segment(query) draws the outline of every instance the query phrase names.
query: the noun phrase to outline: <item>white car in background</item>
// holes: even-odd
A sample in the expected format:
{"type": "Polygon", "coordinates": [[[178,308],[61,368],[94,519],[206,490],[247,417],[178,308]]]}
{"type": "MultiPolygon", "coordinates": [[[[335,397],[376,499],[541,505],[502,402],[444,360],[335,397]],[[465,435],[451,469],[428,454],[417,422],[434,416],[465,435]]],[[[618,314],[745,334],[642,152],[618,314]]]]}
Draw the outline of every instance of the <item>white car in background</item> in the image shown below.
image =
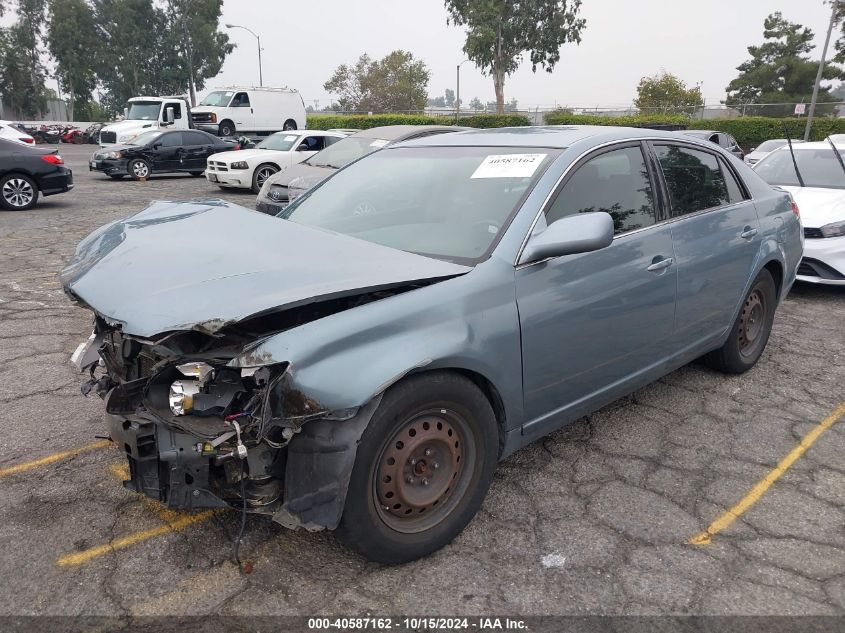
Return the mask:
{"type": "Polygon", "coordinates": [[[16,128],[13,123],[6,121],[0,121],[0,138],[19,142],[24,144],[33,145],[35,144],[34,138],[16,128]]]}
{"type": "MultiPolygon", "coordinates": [[[[761,160],[771,152],[779,148],[788,144],[787,139],[771,139],[765,141],[753,149],[745,156],[744,161],[751,167],[761,160]]],[[[803,142],[799,140],[792,140],[793,145],[803,142]]]]}
{"type": "Polygon", "coordinates": [[[206,177],[209,182],[216,184],[222,188],[250,188],[253,192],[258,193],[266,180],[275,173],[309,158],[331,144],[346,137],[346,133],[331,131],[303,130],[274,133],[260,142],[255,148],[211,155],[207,160],[206,177]]]}
{"type": "Polygon", "coordinates": [[[811,142],[793,146],[792,153],[787,145],[772,152],[754,166],[754,171],[770,184],[788,191],[793,197],[800,211],[805,240],[803,257],[798,268],[797,280],[820,284],[845,285],[845,159],[843,155],[845,144],[836,144],[829,140],[821,142],[811,142]]]}

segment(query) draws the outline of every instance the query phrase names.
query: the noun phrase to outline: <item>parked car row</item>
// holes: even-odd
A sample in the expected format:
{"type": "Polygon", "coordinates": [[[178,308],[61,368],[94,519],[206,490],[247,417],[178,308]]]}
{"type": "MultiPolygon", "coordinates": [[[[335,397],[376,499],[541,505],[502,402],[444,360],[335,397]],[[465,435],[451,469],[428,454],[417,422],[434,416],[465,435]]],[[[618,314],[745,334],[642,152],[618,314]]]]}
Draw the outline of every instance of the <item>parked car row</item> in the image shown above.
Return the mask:
{"type": "MultiPolygon", "coordinates": [[[[107,402],[108,433],[130,464],[128,487],[175,508],[225,507],[270,516],[286,528],[333,529],[346,544],[373,560],[396,564],[432,553],[460,533],[481,506],[497,463],[521,447],[702,356],[718,371],[741,374],[755,365],[766,347],[776,309],[796,279],[804,240],[797,206],[789,192],[760,177],[794,188],[777,150],[753,171],[727,149],[689,135],[637,129],[573,127],[487,130],[430,130],[430,134],[369,130],[338,140],[319,153],[266,179],[261,195],[286,182],[288,203],[273,217],[221,201],[155,203],[135,216],[106,225],[84,239],[61,277],[66,294],[94,313],[94,332],[74,355],[75,366],[88,373],[83,392],[95,391],[107,402]],[[293,196],[288,172],[304,168],[306,194],[293,196]]],[[[830,183],[840,154],[805,145],[795,152],[812,185],[830,183]],[[826,161],[817,176],[809,174],[816,161],[826,161]]],[[[839,227],[820,226],[834,236],[839,227]]]]}

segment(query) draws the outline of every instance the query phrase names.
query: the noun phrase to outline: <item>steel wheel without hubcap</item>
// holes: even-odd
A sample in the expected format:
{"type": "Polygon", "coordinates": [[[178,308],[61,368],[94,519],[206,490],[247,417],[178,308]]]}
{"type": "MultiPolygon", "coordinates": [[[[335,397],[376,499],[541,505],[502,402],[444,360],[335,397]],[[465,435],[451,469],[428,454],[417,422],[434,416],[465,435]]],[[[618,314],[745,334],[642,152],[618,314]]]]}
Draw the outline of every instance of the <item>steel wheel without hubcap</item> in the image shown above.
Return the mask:
{"type": "Polygon", "coordinates": [[[30,182],[21,178],[11,178],[4,183],[2,190],[3,200],[10,206],[16,208],[23,208],[30,204],[35,196],[35,192],[30,182]]]}
{"type": "Polygon", "coordinates": [[[420,413],[407,421],[382,449],[376,468],[373,493],[375,506],[382,521],[397,532],[408,533],[421,532],[438,524],[451,512],[462,498],[475,468],[475,449],[471,428],[465,419],[454,411],[439,409],[420,413]]]}
{"type": "Polygon", "coordinates": [[[748,356],[753,353],[764,329],[766,321],[766,308],[765,299],[759,289],[755,289],[749,294],[744,303],[741,311],[738,331],[739,347],[742,355],[748,356]]]}
{"type": "Polygon", "coordinates": [[[136,161],[132,163],[131,168],[133,176],[137,178],[147,178],[150,172],[149,167],[145,162],[141,161],[136,161]]]}

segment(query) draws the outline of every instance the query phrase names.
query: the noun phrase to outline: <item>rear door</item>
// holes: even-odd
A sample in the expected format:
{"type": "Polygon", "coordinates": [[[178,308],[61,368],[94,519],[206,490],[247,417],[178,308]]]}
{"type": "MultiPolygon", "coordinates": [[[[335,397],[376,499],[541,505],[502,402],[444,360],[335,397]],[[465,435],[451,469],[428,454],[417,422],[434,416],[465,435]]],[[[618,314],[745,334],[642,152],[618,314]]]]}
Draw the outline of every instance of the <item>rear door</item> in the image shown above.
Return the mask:
{"type": "Polygon", "coordinates": [[[525,425],[524,434],[536,437],[590,410],[597,403],[609,402],[629,390],[630,386],[651,379],[656,364],[669,355],[675,307],[676,274],[671,233],[657,195],[656,168],[644,159],[643,146],[638,142],[605,148],[586,158],[556,192],[539,220],[540,228],[570,214],[604,210],[613,217],[616,233],[612,246],[593,252],[556,258],[516,268],[516,288],[522,340],[525,417],[532,421],[525,425]]]}
{"type": "Polygon", "coordinates": [[[183,133],[183,141],[184,143],[182,161],[182,168],[191,171],[201,171],[205,169],[207,159],[214,151],[214,146],[211,137],[202,132],[196,131],[188,131],[183,133]]]}
{"type": "Polygon", "coordinates": [[[673,143],[654,142],[653,147],[669,196],[672,234],[677,259],[678,293],[675,327],[675,336],[684,347],[706,345],[713,339],[719,338],[730,325],[750,278],[760,245],[759,224],[754,204],[734,172],[720,155],[702,148],[673,143]]]}

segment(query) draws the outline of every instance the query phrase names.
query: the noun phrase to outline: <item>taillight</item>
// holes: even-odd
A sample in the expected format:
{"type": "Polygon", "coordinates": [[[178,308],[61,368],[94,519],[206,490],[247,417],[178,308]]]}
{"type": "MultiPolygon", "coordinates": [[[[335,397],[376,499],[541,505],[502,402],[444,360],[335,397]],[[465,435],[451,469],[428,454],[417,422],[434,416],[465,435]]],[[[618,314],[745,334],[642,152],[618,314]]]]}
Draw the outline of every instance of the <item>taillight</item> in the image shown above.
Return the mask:
{"type": "Polygon", "coordinates": [[[55,165],[60,165],[64,164],[64,161],[60,155],[56,154],[47,154],[49,155],[44,155],[40,158],[46,162],[55,165]]]}
{"type": "Polygon", "coordinates": [[[791,209],[793,213],[796,217],[800,219],[800,211],[798,206],[795,200],[791,201],[791,209]]]}
{"type": "Polygon", "coordinates": [[[234,150],[240,150],[241,148],[239,144],[236,144],[234,148],[234,150]]]}
{"type": "Polygon", "coordinates": [[[26,143],[30,144],[34,144],[34,139],[30,137],[26,137],[24,138],[20,138],[20,140],[26,143]]]}

